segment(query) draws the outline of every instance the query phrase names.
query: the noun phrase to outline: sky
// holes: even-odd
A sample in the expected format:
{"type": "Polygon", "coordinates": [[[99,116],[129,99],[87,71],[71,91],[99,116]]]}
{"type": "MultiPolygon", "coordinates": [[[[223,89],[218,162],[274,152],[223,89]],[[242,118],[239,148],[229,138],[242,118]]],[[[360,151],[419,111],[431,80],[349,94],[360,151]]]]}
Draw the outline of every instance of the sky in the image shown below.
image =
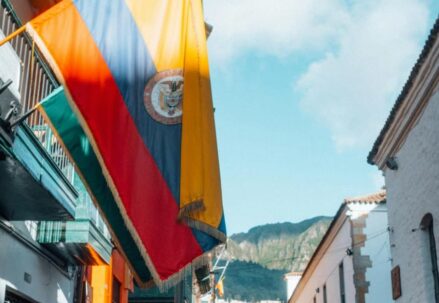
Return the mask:
{"type": "Polygon", "coordinates": [[[206,21],[214,26],[208,41],[210,69],[220,163],[223,198],[228,234],[245,232],[251,227],[267,223],[294,222],[321,215],[333,216],[345,198],[376,192],[384,186],[384,179],[376,167],[367,164],[366,158],[423,47],[429,32],[439,12],[439,1],[428,0],[214,0],[204,0],[206,21]]]}

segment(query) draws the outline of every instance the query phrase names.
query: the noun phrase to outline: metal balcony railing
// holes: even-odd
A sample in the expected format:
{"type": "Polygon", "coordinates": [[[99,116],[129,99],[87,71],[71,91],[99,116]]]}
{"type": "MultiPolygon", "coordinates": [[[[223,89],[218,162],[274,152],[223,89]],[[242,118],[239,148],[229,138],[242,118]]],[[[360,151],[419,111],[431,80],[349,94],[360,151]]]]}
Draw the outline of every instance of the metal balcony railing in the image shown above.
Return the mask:
{"type": "MultiPolygon", "coordinates": [[[[51,93],[59,84],[51,74],[49,69],[41,57],[35,49],[31,39],[27,34],[21,34],[11,40],[10,44],[15,51],[21,63],[19,90],[21,112],[24,113],[33,108],[39,102],[51,93]]],[[[25,121],[43,146],[51,156],[52,159],[68,180],[72,182],[74,168],[62,147],[39,111],[34,111],[25,121]]],[[[14,19],[10,10],[2,5],[0,15],[0,27],[4,34],[6,36],[14,32],[18,27],[17,23],[14,19]]]]}
{"type": "MultiPolygon", "coordinates": [[[[9,45],[12,47],[20,61],[20,74],[18,86],[20,109],[20,113],[26,113],[47,96],[56,88],[60,85],[54,76],[51,70],[41,54],[37,50],[30,36],[26,33],[21,33],[10,41],[9,45]]],[[[78,206],[85,206],[88,211],[89,217],[98,229],[107,237],[109,237],[109,232],[96,208],[93,204],[89,195],[86,191],[74,169],[74,165],[70,160],[62,146],[45,120],[44,116],[38,111],[35,111],[23,122],[28,126],[54,162],[69,182],[80,192],[78,206]]],[[[1,0],[0,13],[0,32],[7,36],[15,31],[21,24],[12,7],[8,0],[1,0]]]]}

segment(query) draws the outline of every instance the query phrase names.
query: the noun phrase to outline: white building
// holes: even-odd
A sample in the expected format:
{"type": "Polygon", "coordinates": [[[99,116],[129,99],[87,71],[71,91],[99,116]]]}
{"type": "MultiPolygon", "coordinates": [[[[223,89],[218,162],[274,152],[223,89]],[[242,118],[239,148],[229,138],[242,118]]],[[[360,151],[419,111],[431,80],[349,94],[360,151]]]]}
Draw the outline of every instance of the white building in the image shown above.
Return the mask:
{"type": "Polygon", "coordinates": [[[387,194],[389,225],[392,231],[390,235],[392,262],[392,271],[393,295],[397,302],[439,302],[439,280],[437,255],[439,219],[439,41],[438,37],[439,27],[438,19],[410,76],[395,104],[385,125],[368,157],[368,162],[378,166],[384,174],[387,194]]]}
{"type": "Polygon", "coordinates": [[[390,266],[390,258],[385,191],[366,196],[346,199],[339,209],[325,235],[314,253],[288,303],[343,303],[364,302],[379,303],[393,302],[391,297],[390,266]]]}
{"type": "Polygon", "coordinates": [[[286,274],[285,275],[284,279],[285,278],[287,289],[287,298],[290,298],[297,286],[301,278],[302,274],[301,272],[291,272],[286,274]]]}

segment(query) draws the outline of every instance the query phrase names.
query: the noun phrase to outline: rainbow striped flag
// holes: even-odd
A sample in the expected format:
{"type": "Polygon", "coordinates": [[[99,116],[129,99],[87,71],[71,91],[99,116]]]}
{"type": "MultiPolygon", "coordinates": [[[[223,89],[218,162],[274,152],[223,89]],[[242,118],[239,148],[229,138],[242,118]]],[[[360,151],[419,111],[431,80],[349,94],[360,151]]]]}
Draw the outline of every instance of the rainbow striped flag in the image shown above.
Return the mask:
{"type": "Polygon", "coordinates": [[[203,256],[226,239],[216,139],[207,55],[206,37],[201,0],[64,0],[31,21],[26,28],[58,77],[66,90],[56,90],[41,107],[75,163],[82,178],[109,225],[114,239],[129,263],[139,285],[145,285],[153,278],[158,287],[177,282],[185,270],[198,263],[203,263],[203,256]]]}

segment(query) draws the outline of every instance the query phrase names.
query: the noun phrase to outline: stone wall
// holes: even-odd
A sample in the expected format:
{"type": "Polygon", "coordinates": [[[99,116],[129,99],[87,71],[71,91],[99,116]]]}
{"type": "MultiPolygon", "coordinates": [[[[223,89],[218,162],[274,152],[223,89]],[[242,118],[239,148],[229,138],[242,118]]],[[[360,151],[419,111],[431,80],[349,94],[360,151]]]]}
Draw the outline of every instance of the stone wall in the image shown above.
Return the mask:
{"type": "Polygon", "coordinates": [[[364,214],[355,219],[351,220],[352,230],[352,237],[353,241],[352,246],[352,254],[354,270],[354,274],[353,278],[356,291],[356,303],[365,303],[365,296],[368,291],[370,282],[366,280],[366,272],[368,268],[373,267],[369,255],[365,255],[361,253],[362,248],[366,245],[367,236],[364,232],[366,225],[367,214],[364,214]]]}

